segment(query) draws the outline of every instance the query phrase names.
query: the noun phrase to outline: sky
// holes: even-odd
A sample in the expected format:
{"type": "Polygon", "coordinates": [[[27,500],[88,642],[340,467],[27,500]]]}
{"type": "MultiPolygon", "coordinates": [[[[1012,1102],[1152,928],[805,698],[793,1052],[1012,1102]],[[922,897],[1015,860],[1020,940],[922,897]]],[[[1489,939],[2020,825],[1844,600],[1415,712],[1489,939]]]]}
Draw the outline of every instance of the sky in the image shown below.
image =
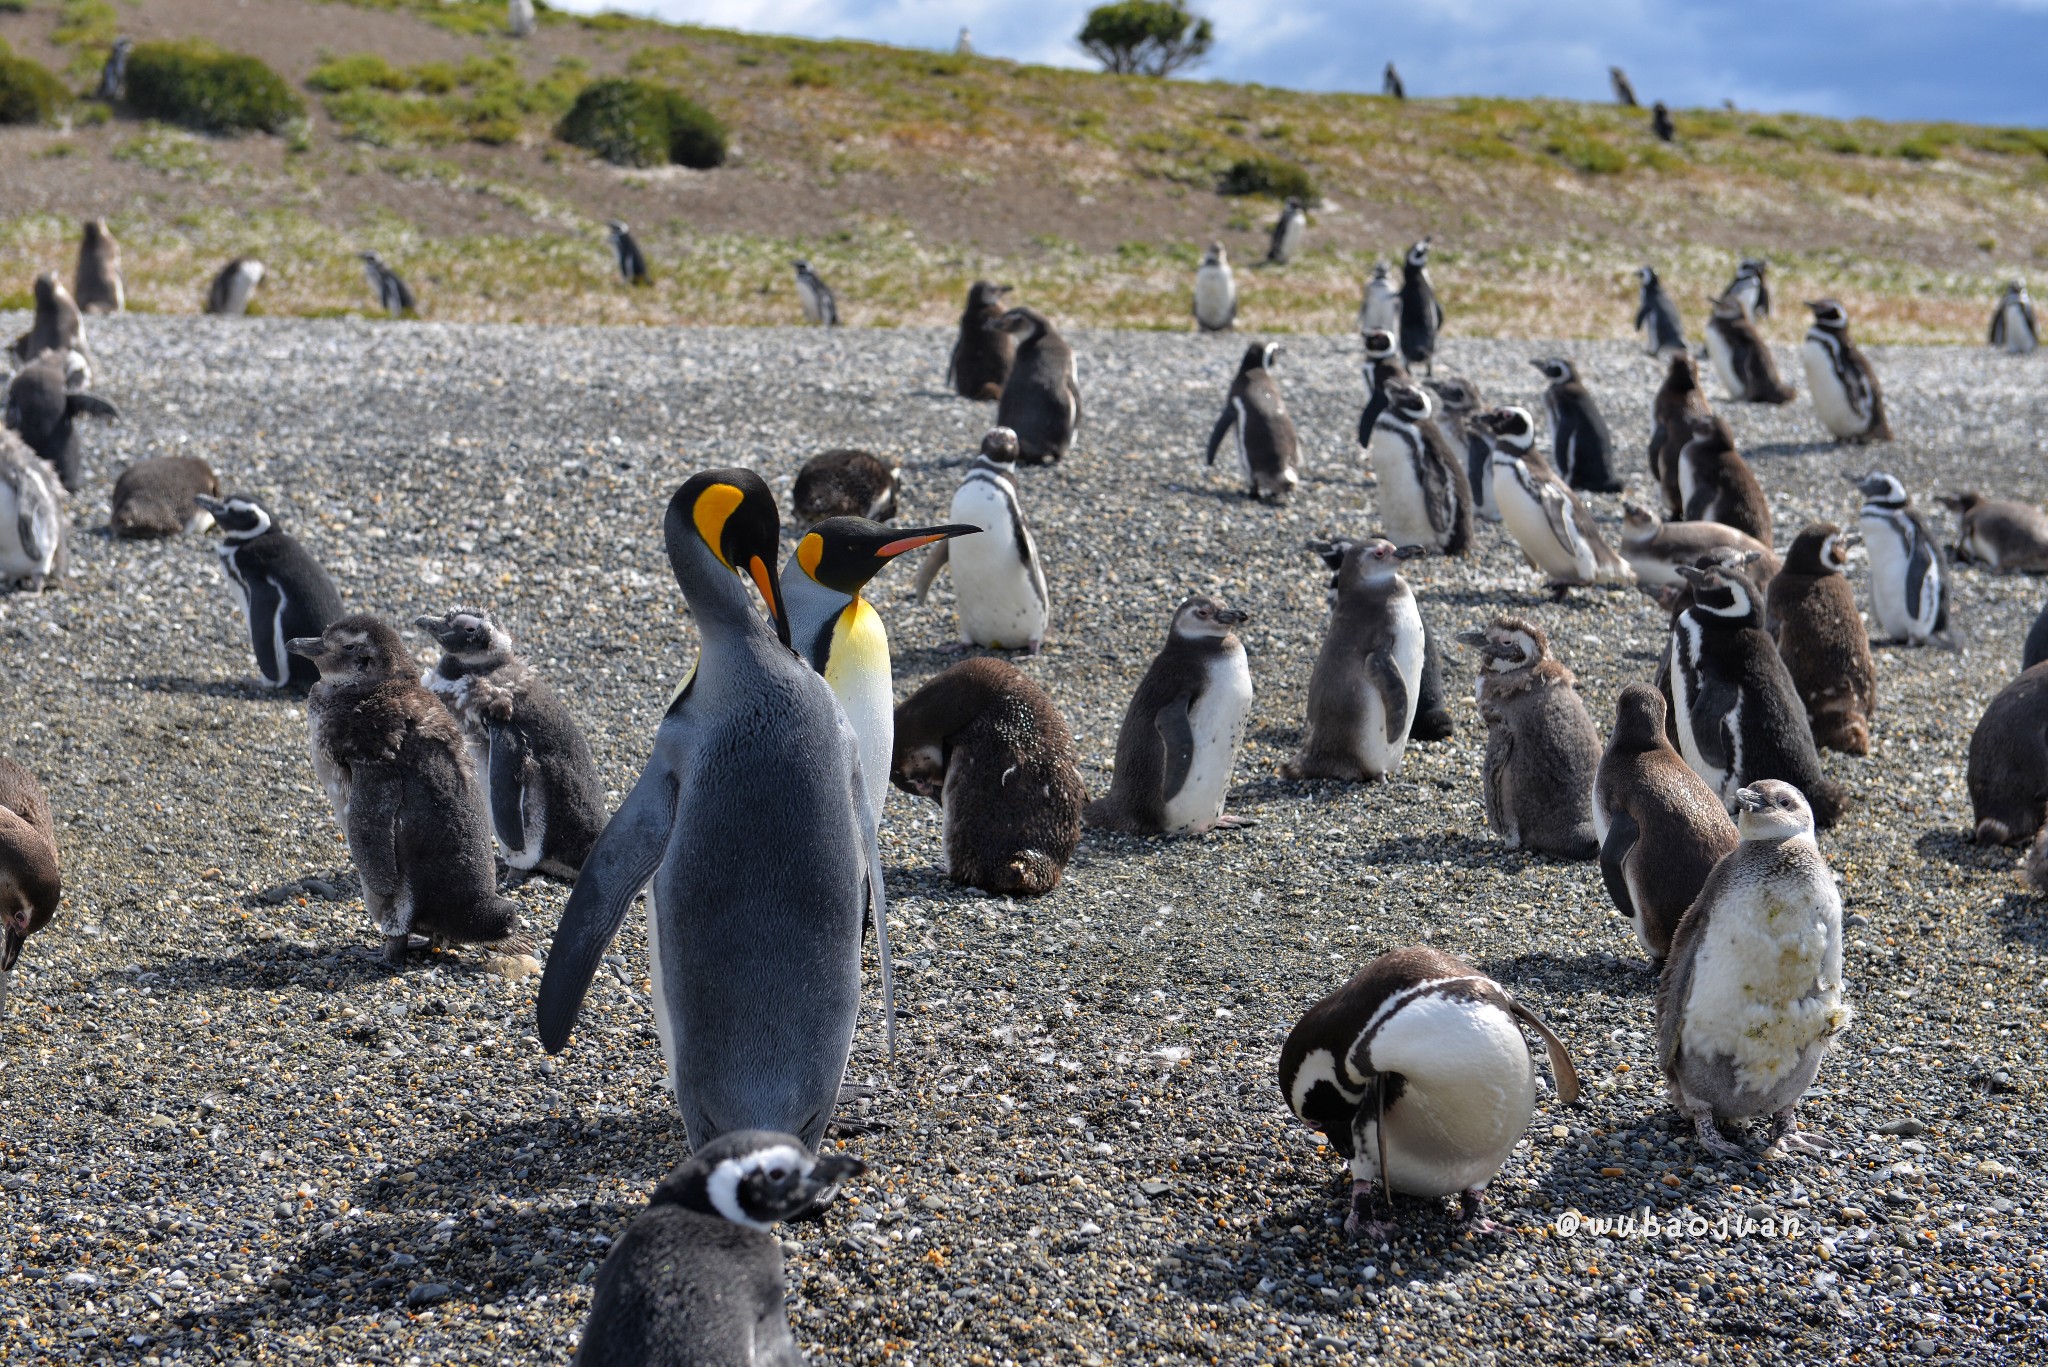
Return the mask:
{"type": "MultiPolygon", "coordinates": [[[[2048,82],[2041,77],[2048,46],[2048,0],[1392,0],[1191,0],[1216,26],[1213,54],[1194,77],[1319,90],[1378,91],[1385,61],[1396,61],[1411,96],[1473,94],[1609,99],[1608,64],[1625,66],[1643,103],[1660,98],[1675,107],[1718,106],[1727,98],[1748,110],[2040,126],[2048,123],[2048,82]]],[[[756,31],[950,49],[962,24],[985,55],[1058,65],[1093,66],[1074,41],[1090,0],[552,0],[567,10],[618,9],[675,20],[756,31]]]]}

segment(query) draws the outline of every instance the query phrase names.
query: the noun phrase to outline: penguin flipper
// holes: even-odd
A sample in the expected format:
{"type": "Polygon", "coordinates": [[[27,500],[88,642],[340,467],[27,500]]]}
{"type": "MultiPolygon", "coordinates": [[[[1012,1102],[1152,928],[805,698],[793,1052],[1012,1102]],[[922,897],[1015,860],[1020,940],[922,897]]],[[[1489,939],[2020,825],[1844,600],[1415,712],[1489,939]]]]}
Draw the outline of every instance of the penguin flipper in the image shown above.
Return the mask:
{"type": "Polygon", "coordinates": [[[1922,616],[1927,578],[1935,569],[1938,552],[1936,544],[1925,528],[1916,522],[1917,535],[1910,553],[1906,570],[1905,601],[1909,618],[1917,620],[1922,616]]]}
{"type": "Polygon", "coordinates": [[[1154,726],[1163,743],[1161,794],[1162,802],[1170,800],[1184,785],[1191,770],[1194,750],[1194,739],[1190,718],[1192,694],[1182,693],[1164,706],[1154,716],[1154,726]]]}
{"type": "Polygon", "coordinates": [[[285,633],[277,626],[283,606],[283,595],[277,583],[267,575],[258,573],[246,581],[248,624],[259,674],[274,686],[281,686],[291,675],[291,661],[283,653],[282,639],[285,633]]]}
{"type": "Polygon", "coordinates": [[[1237,405],[1233,397],[1232,401],[1226,402],[1221,415],[1212,430],[1206,449],[1205,464],[1213,467],[1217,452],[1224,438],[1237,423],[1237,405]]]}
{"type": "Polygon", "coordinates": [[[1411,723],[1407,685],[1390,652],[1381,650],[1368,657],[1367,666],[1374,684],[1381,695],[1385,717],[1386,738],[1389,744],[1399,744],[1408,732],[1411,723]]]}
{"type": "Polygon", "coordinates": [[[487,777],[488,802],[493,828],[501,845],[508,851],[523,851],[527,841],[523,811],[527,749],[520,731],[510,726],[494,725],[489,728],[489,771],[487,777]]]}
{"type": "Polygon", "coordinates": [[[115,419],[120,417],[118,409],[111,403],[95,395],[78,391],[69,391],[65,401],[67,413],[71,416],[87,415],[115,419]]]}
{"type": "Polygon", "coordinates": [[[916,602],[923,603],[938,575],[949,561],[949,540],[940,540],[931,547],[925,557],[914,583],[916,602]]]}
{"type": "Polygon", "coordinates": [[[1576,502],[1565,488],[1559,484],[1547,482],[1541,486],[1540,501],[1548,524],[1559,545],[1567,549],[1576,561],[1585,545],[1584,539],[1580,534],[1575,515],[1576,502]]]}
{"type": "Polygon", "coordinates": [[[1622,915],[1631,919],[1638,915],[1626,880],[1625,869],[1626,860],[1640,838],[1640,827],[1631,814],[1624,810],[1615,812],[1610,819],[1609,829],[1598,856],[1599,869],[1608,893],[1622,915]]]}
{"type": "Polygon", "coordinates": [[[869,909],[876,933],[878,956],[882,977],[885,1035],[891,1064],[895,1059],[895,1015],[893,997],[893,971],[887,924],[887,897],[878,837],[880,813],[870,807],[870,797],[860,764],[858,737],[841,714],[842,735],[851,758],[851,793],[864,840],[869,909]]]}
{"type": "Polygon", "coordinates": [[[403,779],[391,765],[358,759],[350,765],[349,819],[345,833],[348,851],[361,881],[366,908],[387,937],[403,937],[411,932],[410,920],[401,925],[385,916],[397,900],[402,883],[398,852],[398,820],[394,814],[401,809],[403,801],[403,779]]]}
{"type": "Polygon", "coordinates": [[[674,824],[678,784],[667,767],[650,767],[600,833],[580,872],[561,917],[538,993],[536,1019],[537,1034],[548,1054],[558,1053],[565,1045],[599,961],[617,933],[633,901],[661,865],[674,824]]]}
{"type": "Polygon", "coordinates": [[[1552,1030],[1538,1013],[1508,996],[1508,1006],[1511,1014],[1536,1032],[1543,1040],[1552,1069],[1559,1098],[1566,1104],[1573,1104],[1579,1099],[1581,1086],[1573,1061],[1565,1044],[1552,1030]]]}

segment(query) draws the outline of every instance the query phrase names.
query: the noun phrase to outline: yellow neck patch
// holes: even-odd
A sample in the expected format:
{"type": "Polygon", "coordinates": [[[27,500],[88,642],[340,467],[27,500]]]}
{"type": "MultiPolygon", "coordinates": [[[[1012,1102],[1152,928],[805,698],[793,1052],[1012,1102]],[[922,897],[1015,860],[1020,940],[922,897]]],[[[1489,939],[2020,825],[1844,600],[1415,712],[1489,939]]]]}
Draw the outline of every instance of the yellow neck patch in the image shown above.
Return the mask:
{"type": "Polygon", "coordinates": [[[744,502],[745,493],[737,487],[727,484],[713,484],[704,489],[697,498],[692,510],[693,520],[700,535],[721,562],[732,568],[722,549],[723,531],[733,512],[744,502]]]}

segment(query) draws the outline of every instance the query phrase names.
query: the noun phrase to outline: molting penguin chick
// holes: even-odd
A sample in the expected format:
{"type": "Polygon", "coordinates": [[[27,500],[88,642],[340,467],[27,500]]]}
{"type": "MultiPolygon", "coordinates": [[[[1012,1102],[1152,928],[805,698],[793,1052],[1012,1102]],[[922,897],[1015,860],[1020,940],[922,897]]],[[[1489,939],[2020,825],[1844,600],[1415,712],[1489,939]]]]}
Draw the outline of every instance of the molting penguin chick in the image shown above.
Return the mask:
{"type": "Polygon", "coordinates": [[[805,260],[794,260],[792,264],[800,303],[806,318],[812,324],[827,327],[838,326],[840,321],[834,293],[805,260]]]}
{"type": "Polygon", "coordinates": [[[1640,588],[1663,601],[1668,593],[1674,593],[1687,583],[1680,575],[1679,566],[1699,566],[1701,556],[1715,550],[1731,550],[1742,556],[1754,555],[1751,578],[1764,588],[1779,569],[1775,555],[1762,543],[1738,529],[1716,522],[1666,521],[1649,508],[1628,499],[1623,506],[1623,528],[1619,542],[1619,553],[1632,569],[1640,588]]]}
{"type": "Polygon", "coordinates": [[[220,487],[217,478],[207,463],[197,457],[152,457],[129,467],[118,477],[111,495],[109,525],[114,537],[135,539],[167,537],[183,532],[198,532],[212,525],[211,515],[195,501],[200,496],[219,497],[220,487]]]}
{"type": "Polygon", "coordinates": [[[1387,406],[1376,421],[1369,450],[1378,479],[1379,516],[1390,540],[1404,546],[1413,545],[1448,555],[1463,555],[1470,551],[1473,533],[1472,493],[1462,452],[1454,452],[1433,420],[1434,403],[1428,392],[1413,383],[1390,381],[1386,387],[1387,406]]]}
{"type": "Polygon", "coordinates": [[[1600,535],[1591,513],[1534,449],[1534,421],[1525,409],[1510,406],[1494,410],[1480,419],[1480,427],[1488,435],[1495,502],[1501,510],[1503,524],[1530,564],[1548,576],[1547,588],[1560,600],[1571,587],[1605,582],[1626,584],[1634,573],[1600,535]]]}
{"type": "Polygon", "coordinates": [[[327,792],[361,880],[366,909],[384,940],[387,963],[402,964],[411,934],[442,942],[485,944],[530,956],[515,904],[497,895],[487,823],[456,721],[419,679],[419,669],[394,628],[374,617],[360,614],[335,620],[320,636],[288,639],[285,648],[315,665],[321,676],[308,698],[309,748],[316,773],[327,792]]]}
{"type": "Polygon", "coordinates": [[[940,571],[952,563],[956,596],[955,607],[961,646],[978,645],[995,649],[1024,649],[1036,655],[1043,646],[1049,624],[1049,600],[1043,566],[1019,503],[1015,482],[1018,439],[1009,429],[997,427],[985,435],[979,453],[951,502],[950,515],[955,523],[980,527],[984,533],[954,547],[950,541],[942,541],[929,552],[915,582],[916,598],[922,603],[940,571]]]}
{"type": "Polygon", "coordinates": [[[1730,294],[1714,302],[1707,327],[1706,340],[1707,353],[1731,400],[1775,404],[1790,402],[1797,394],[1780,378],[1772,353],[1739,300],[1730,294]]]}
{"type": "Polygon", "coordinates": [[[61,897],[61,871],[49,804],[39,782],[29,770],[11,758],[0,756],[0,1019],[5,1015],[11,977],[28,937],[41,930],[55,914],[61,897]]]}
{"type": "Polygon", "coordinates": [[[1492,489],[1491,442],[1478,423],[1485,406],[1476,384],[1462,375],[1427,379],[1424,386],[1436,397],[1433,419],[1453,452],[1464,452],[1468,481],[1473,493],[1474,512],[1477,517],[1496,522],[1501,520],[1492,489]]]}
{"type": "Polygon", "coordinates": [[[118,313],[123,311],[124,299],[118,245],[103,218],[95,218],[84,222],[73,283],[73,295],[81,311],[88,313],[118,313]]]}
{"type": "Polygon", "coordinates": [[[564,704],[527,661],[516,653],[510,635],[481,609],[457,608],[438,617],[421,616],[414,625],[436,640],[443,654],[421,677],[421,683],[442,700],[459,723],[501,855],[511,869],[573,882],[608,817],[603,790],[586,738],[564,704]]]}
{"type": "Polygon", "coordinates": [[[947,379],[957,395],[980,401],[998,401],[1013,366],[1015,347],[1010,335],[991,326],[1004,312],[1002,299],[1013,287],[977,279],[969,289],[954,347],[949,357],[947,379]]]}
{"type": "Polygon", "coordinates": [[[1646,264],[1638,269],[1639,303],[1634,323],[1648,354],[1660,357],[1687,350],[1681,322],[1675,305],[1664,288],[1654,268],[1646,264]]]}
{"type": "Polygon", "coordinates": [[[9,431],[0,427],[0,587],[23,587],[33,594],[60,585],[68,570],[69,520],[65,511],[63,489],[51,470],[9,431]]]}
{"type": "Polygon", "coordinates": [[[901,466],[891,465],[868,451],[853,449],[831,449],[807,459],[795,477],[791,498],[796,525],[807,528],[831,517],[856,516],[883,523],[895,518],[900,492],[901,466]]]}
{"type": "Polygon", "coordinates": [[[297,539],[277,528],[270,513],[253,499],[236,495],[225,500],[195,494],[194,503],[209,514],[223,538],[218,550],[225,582],[246,623],[261,680],[272,689],[311,686],[319,676],[310,659],[294,658],[286,647],[290,639],[316,637],[344,615],[338,590],[324,568],[297,539]]]}
{"type": "Polygon", "coordinates": [[[214,277],[207,292],[205,311],[208,315],[225,316],[242,316],[246,314],[255,292],[266,274],[263,262],[247,257],[238,257],[229,261],[214,277]]]}
{"type": "Polygon", "coordinates": [[[1872,364],[1850,339],[1846,310],[1833,298],[1808,302],[1815,319],[1803,342],[1801,355],[1816,416],[1838,441],[1854,442],[1887,441],[1893,438],[1886,416],[1880,386],[1872,364]]]}
{"type": "Polygon", "coordinates": [[[1400,351],[1407,364],[1433,368],[1433,357],[1445,315],[1427,276],[1427,268],[1431,239],[1427,236],[1411,246],[1404,259],[1403,277],[1400,289],[1401,310],[1399,332],[1400,351]]]}
{"type": "Polygon", "coordinates": [[[1307,715],[1300,752],[1280,767],[1281,776],[1291,779],[1329,778],[1360,781],[1382,778],[1398,767],[1421,710],[1427,670],[1427,634],[1413,590],[1398,572],[1399,561],[1424,553],[1417,547],[1398,548],[1382,539],[1314,547],[1335,572],[1331,590],[1332,615],[1309,684],[1307,715]]]}
{"type": "Polygon", "coordinates": [[[1361,334],[1382,330],[1392,333],[1398,330],[1401,316],[1401,295],[1390,279],[1390,268],[1385,261],[1375,262],[1372,273],[1365,285],[1357,324],[1361,334]]]}
{"type": "Polygon", "coordinates": [[[1697,362],[1688,352],[1671,353],[1666,377],[1653,403],[1653,426],[1647,454],[1650,471],[1664,491],[1666,515],[1675,521],[1685,518],[1679,475],[1679,454],[1691,438],[1692,420],[1709,416],[1711,410],[1699,381],[1697,362]]]}
{"type": "Polygon", "coordinates": [[[1175,612],[1165,644],[1142,678],[1122,722],[1117,739],[1115,769],[1109,794],[1086,807],[1083,820],[1090,826],[1139,834],[1196,834],[1252,824],[1222,811],[1253,694],[1245,651],[1233,628],[1247,621],[1250,615],[1205,594],[1189,598],[1175,612]]]}
{"type": "Polygon", "coordinates": [[[1601,492],[1619,492],[1624,485],[1613,473],[1613,439],[1597,404],[1573,362],[1563,356],[1533,359],[1532,363],[1550,383],[1543,396],[1553,437],[1553,467],[1570,488],[1601,492]]]}
{"type": "Polygon", "coordinates": [[[2025,841],[2043,826],[2044,803],[2048,803],[2048,665],[2036,664],[2004,687],[1990,702],[1973,731],[1968,752],[1966,779],[1973,806],[1976,840],[1988,844],[2010,844],[2025,841]]]}
{"type": "Polygon", "coordinates": [[[1459,1195],[1461,1221],[1479,1221],[1485,1188],[1509,1160],[1535,1112],[1536,1076],[1521,1026],[1533,1028],[1545,1045],[1561,1102],[1577,1101],[1580,1084],[1567,1048],[1538,1015],[1463,961],[1428,946],[1414,946],[1383,954],[1309,1009],[1286,1038],[1279,1060],[1279,1086],[1293,1113],[1326,1136],[1354,1178],[1345,1223],[1346,1237],[1379,1243],[1393,1234],[1391,1196],[1394,1192],[1430,1199],[1459,1195]]]}
{"type": "Polygon", "coordinates": [[[1679,483],[1687,520],[1715,522],[1738,529],[1766,547],[1773,545],[1772,525],[1768,502],[1754,472],[1736,448],[1733,431],[1719,414],[1692,417],[1689,439],[1679,453],[1679,483]]]}
{"type": "Polygon", "coordinates": [[[1960,526],[1953,551],[1958,562],[1981,565],[1994,573],[2048,573],[2048,514],[2033,505],[2009,499],[1988,499],[1975,491],[1966,491],[1937,500],[1958,516],[1960,526]]]}
{"type": "Polygon", "coordinates": [[[1721,1134],[1722,1124],[1771,1117],[1771,1153],[1818,1152],[1820,1146],[1797,1130],[1796,1107],[1836,1037],[1848,1028],[1853,1013],[1844,997],[1841,901],[1832,874],[1814,842],[1814,816],[1796,786],[1764,779],[1737,791],[1739,845],[1719,861],[1677,930],[1656,997],[1660,1064],[1675,1108],[1692,1121],[1701,1144],[1718,1157],[1741,1158],[1744,1151],[1721,1134]]]}
{"type": "Polygon", "coordinates": [[[1286,265],[1292,260],[1305,236],[1307,223],[1304,208],[1299,198],[1291,196],[1286,199],[1272,230],[1268,251],[1264,261],[1265,265],[1286,265]]]}
{"type": "Polygon", "coordinates": [[[21,369],[10,381],[6,395],[3,425],[14,430],[36,455],[50,464],[67,490],[75,492],[84,484],[84,454],[76,420],[82,416],[119,418],[119,412],[110,402],[68,385],[65,352],[47,352],[21,369]]]}
{"type": "Polygon", "coordinates": [[[1876,672],[1863,622],[1844,572],[1851,547],[1862,539],[1829,523],[1812,523],[1801,532],[1769,587],[1764,627],[1775,641],[1805,707],[1815,745],[1854,755],[1867,755],[1876,701],[1876,672]]]}
{"type": "Polygon", "coordinates": [[[771,1226],[831,1203],[845,1182],[865,1172],[865,1163],[846,1155],[813,1156],[796,1136],[755,1130],[729,1132],[705,1145],[665,1178],[611,1250],[594,1280],[591,1312],[574,1359],[577,1367],[797,1367],[805,1360],[789,1330],[782,1245],[771,1226]]]}
{"type": "Polygon", "coordinates": [[[1238,300],[1237,290],[1225,248],[1221,242],[1211,242],[1207,248],[1196,273],[1192,311],[1201,332],[1217,332],[1230,330],[1234,324],[1238,300]]]}
{"type": "Polygon", "coordinates": [[[1085,794],[1070,730],[1045,691],[1010,663],[990,656],[960,662],[929,681],[896,709],[891,779],[903,791],[940,801],[943,812],[945,873],[956,883],[1001,895],[1040,895],[1055,888],[1080,838],[1085,794]]]}
{"type": "Polygon", "coordinates": [[[51,271],[36,276],[33,289],[34,311],[31,327],[10,344],[10,354],[16,366],[24,366],[47,352],[57,351],[62,358],[60,362],[68,387],[84,389],[91,383],[91,356],[86,342],[82,317],[69,292],[51,271]]]}
{"type": "Polygon", "coordinates": [[[1456,639],[1482,653],[1478,692],[1479,713],[1490,729],[1481,783],[1488,826],[1511,848],[1524,848],[1563,859],[1591,859],[1598,851],[1591,800],[1601,746],[1589,714],[1575,690],[1575,678],[1550,651],[1546,634],[1531,622],[1513,616],[1499,616],[1484,630],[1461,631],[1456,639]]]}
{"type": "Polygon", "coordinates": [[[2035,308],[2023,281],[2016,279],[2010,281],[1994,312],[1989,330],[1989,345],[2011,354],[2029,354],[2039,346],[2039,333],[2035,308]]]}
{"type": "Polygon", "coordinates": [[[1948,645],[1949,578],[1937,542],[1930,528],[1912,504],[1901,482],[1882,471],[1848,478],[1865,498],[1858,521],[1869,555],[1872,616],[1882,634],[1892,641],[1921,646],[1934,639],[1948,645]]]}
{"type": "Polygon", "coordinates": [[[1207,446],[1205,462],[1212,467],[1223,439],[1234,431],[1241,475],[1251,499],[1269,498],[1277,503],[1285,500],[1298,485],[1298,441],[1295,427],[1272,375],[1272,362],[1281,350],[1277,343],[1253,343],[1245,352],[1207,446]]]}
{"type": "Polygon", "coordinates": [[[1083,419],[1074,353],[1045,316],[1030,308],[1014,307],[987,326],[1010,335],[1016,342],[1016,356],[998,403],[997,424],[1016,433],[1019,461],[1026,464],[1055,463],[1067,455],[1083,419]]]}

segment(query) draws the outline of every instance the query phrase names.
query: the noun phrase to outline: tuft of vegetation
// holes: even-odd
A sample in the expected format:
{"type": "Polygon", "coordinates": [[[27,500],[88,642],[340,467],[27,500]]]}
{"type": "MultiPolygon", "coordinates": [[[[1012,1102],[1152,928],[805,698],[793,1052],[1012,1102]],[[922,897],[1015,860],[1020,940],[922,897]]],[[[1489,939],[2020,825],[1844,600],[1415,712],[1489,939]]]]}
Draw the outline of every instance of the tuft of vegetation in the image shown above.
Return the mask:
{"type": "Polygon", "coordinates": [[[1078,36],[1079,43],[1111,73],[1162,77],[1200,63],[1210,49],[1214,35],[1212,22],[1189,13],[1183,0],[1119,0],[1092,8],[1078,36]]]}
{"type": "Polygon", "coordinates": [[[305,105],[280,76],[255,57],[227,52],[197,40],[138,42],[129,54],[126,90],[128,104],[142,116],[210,133],[281,132],[306,114],[305,105]]]}
{"type": "Polygon", "coordinates": [[[1605,175],[1620,174],[1628,169],[1628,157],[1611,142],[1604,138],[1590,133],[1560,132],[1547,139],[1544,150],[1568,166],[1588,174],[1605,175]]]}
{"type": "Polygon", "coordinates": [[[1238,159],[1225,168],[1218,180],[1218,193],[1232,196],[1265,195],[1277,198],[1298,198],[1306,205],[1313,205],[1319,197],[1312,175],[1303,166],[1273,158],[1253,156],[1238,159]]]}
{"type": "Polygon", "coordinates": [[[14,55],[8,45],[0,40],[0,125],[48,123],[70,98],[70,92],[56,76],[35,61],[14,55]]]}
{"type": "Polygon", "coordinates": [[[323,62],[308,78],[309,86],[326,94],[326,110],[352,139],[390,148],[442,145],[466,140],[498,145],[517,141],[562,117],[588,79],[582,59],[562,57],[549,76],[537,82],[526,81],[517,59],[507,52],[470,56],[459,67],[439,61],[401,69],[375,54],[357,54],[323,62]]]}
{"type": "Polygon", "coordinates": [[[620,166],[645,167],[674,163],[695,169],[709,169],[723,164],[727,153],[727,132],[715,115],[672,88],[636,78],[611,78],[586,85],[557,129],[560,138],[620,166]]]}

